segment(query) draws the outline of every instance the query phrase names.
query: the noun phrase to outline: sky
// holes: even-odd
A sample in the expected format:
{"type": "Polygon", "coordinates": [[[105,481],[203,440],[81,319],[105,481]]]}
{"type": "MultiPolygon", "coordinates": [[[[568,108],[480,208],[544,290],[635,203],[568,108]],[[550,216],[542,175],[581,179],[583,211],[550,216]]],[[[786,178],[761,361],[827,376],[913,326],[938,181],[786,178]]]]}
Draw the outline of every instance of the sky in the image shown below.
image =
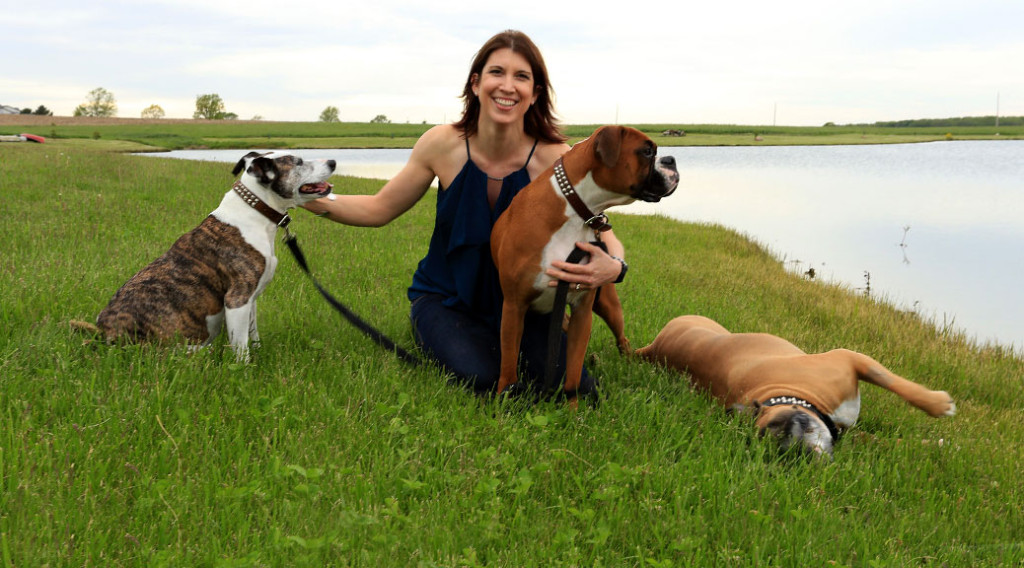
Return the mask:
{"type": "Polygon", "coordinates": [[[442,123],[457,120],[462,108],[460,96],[473,55],[489,37],[507,28],[526,32],[541,49],[549,69],[558,116],[564,124],[729,124],[815,126],[923,118],[1024,115],[1024,2],[1018,0],[860,0],[853,2],[786,0],[564,1],[360,0],[270,2],[264,0],[4,1],[0,9],[0,104],[36,110],[41,104],[60,116],[70,116],[96,87],[113,93],[120,117],[139,117],[143,109],[158,104],[169,118],[192,118],[197,96],[216,93],[239,119],[316,121],[326,106],[338,107],[341,121],[365,122],[382,114],[395,123],[442,123]]]}

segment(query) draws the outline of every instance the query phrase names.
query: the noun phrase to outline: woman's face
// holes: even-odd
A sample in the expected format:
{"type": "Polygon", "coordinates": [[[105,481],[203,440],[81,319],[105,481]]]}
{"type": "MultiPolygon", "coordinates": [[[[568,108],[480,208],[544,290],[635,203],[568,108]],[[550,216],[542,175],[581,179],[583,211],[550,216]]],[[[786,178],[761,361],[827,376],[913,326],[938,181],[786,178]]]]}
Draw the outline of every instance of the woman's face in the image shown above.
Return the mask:
{"type": "Polygon", "coordinates": [[[481,104],[481,121],[489,120],[499,124],[508,124],[522,121],[529,108],[537,99],[532,69],[528,61],[522,56],[508,48],[494,50],[488,58],[480,74],[473,76],[473,90],[481,104]]]}

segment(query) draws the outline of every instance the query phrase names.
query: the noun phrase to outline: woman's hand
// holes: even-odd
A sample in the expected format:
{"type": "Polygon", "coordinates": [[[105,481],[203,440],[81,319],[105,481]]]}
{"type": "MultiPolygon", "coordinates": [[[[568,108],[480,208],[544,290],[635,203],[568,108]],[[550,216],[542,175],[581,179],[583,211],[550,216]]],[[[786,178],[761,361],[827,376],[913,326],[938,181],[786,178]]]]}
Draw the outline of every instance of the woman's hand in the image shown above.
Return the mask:
{"type": "Polygon", "coordinates": [[[570,288],[575,290],[594,289],[606,284],[615,282],[622,270],[622,263],[611,256],[598,246],[584,242],[577,242],[576,246],[588,253],[590,257],[588,264],[576,264],[563,261],[552,261],[552,267],[547,270],[546,274],[555,279],[549,282],[549,286],[557,286],[559,280],[570,282],[570,288]]]}
{"type": "MultiPolygon", "coordinates": [[[[408,161],[397,174],[376,193],[371,195],[355,195],[335,194],[306,203],[302,207],[317,215],[324,216],[330,220],[352,226],[379,227],[387,224],[410,209],[425,195],[436,176],[439,166],[465,143],[451,125],[434,126],[420,137],[413,148],[408,161]]],[[[464,161],[464,150],[457,156],[464,161]]]]}

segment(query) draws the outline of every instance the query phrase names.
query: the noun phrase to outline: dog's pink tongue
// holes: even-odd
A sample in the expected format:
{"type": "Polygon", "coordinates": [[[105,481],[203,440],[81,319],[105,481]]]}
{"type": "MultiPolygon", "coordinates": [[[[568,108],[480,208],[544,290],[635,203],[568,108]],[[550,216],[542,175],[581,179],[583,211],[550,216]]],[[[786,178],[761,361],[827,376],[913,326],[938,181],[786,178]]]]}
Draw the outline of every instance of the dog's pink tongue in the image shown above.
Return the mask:
{"type": "Polygon", "coordinates": [[[328,193],[333,189],[333,185],[329,183],[325,182],[314,184],[306,184],[300,187],[300,193],[328,193]]]}

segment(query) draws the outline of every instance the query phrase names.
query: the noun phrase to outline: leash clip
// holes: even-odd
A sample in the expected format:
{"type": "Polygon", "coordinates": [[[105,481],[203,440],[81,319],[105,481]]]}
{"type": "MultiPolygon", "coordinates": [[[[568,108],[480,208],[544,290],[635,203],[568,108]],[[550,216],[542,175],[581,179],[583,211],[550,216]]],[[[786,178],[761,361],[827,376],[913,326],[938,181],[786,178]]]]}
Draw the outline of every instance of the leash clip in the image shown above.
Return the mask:
{"type": "Polygon", "coordinates": [[[608,218],[604,213],[600,213],[595,215],[586,221],[586,225],[591,225],[596,222],[600,222],[602,224],[607,224],[608,218]]]}
{"type": "Polygon", "coordinates": [[[584,224],[593,229],[600,232],[604,232],[612,227],[608,223],[608,216],[603,213],[599,213],[586,221],[584,224]]]}
{"type": "Polygon", "coordinates": [[[598,233],[606,231],[611,229],[611,226],[608,222],[607,214],[601,213],[593,216],[589,219],[585,221],[585,225],[592,228],[598,233]]]}

